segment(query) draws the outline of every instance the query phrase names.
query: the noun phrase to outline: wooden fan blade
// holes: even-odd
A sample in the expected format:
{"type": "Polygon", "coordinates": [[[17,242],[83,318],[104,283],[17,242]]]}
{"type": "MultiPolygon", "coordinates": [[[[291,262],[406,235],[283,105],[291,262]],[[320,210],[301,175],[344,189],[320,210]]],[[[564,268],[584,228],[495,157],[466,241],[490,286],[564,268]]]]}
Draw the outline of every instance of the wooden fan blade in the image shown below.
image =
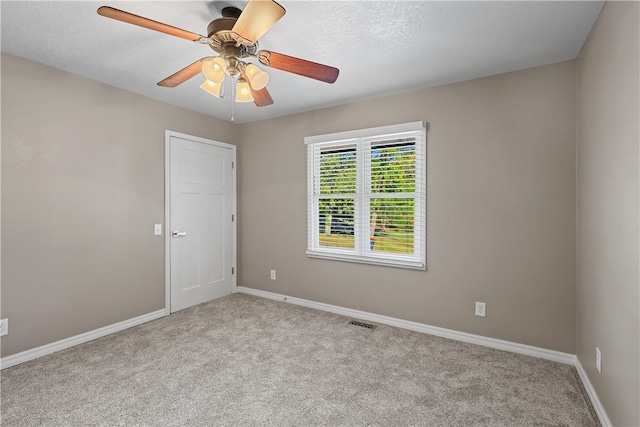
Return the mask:
{"type": "Polygon", "coordinates": [[[203,38],[206,39],[204,36],[162,23],[127,12],[107,6],[102,6],[96,11],[99,15],[146,28],[174,36],[193,41],[198,41],[203,38]]]}
{"type": "Polygon", "coordinates": [[[264,50],[260,50],[257,54],[259,61],[263,64],[271,67],[328,83],[334,83],[338,77],[339,71],[337,68],[278,53],[264,50]]]}
{"type": "Polygon", "coordinates": [[[258,91],[251,89],[252,95],[254,98],[254,102],[256,106],[261,107],[265,106],[272,105],[274,102],[270,94],[266,88],[264,88],[258,91]]]}
{"type": "Polygon", "coordinates": [[[177,72],[161,81],[157,83],[158,86],[165,87],[175,87],[181,84],[195,76],[201,72],[202,66],[202,62],[208,59],[214,57],[204,57],[177,72]]]}
{"type": "MultiPolygon", "coordinates": [[[[270,94],[266,88],[259,90],[254,90],[249,83],[250,89],[253,96],[255,105],[259,107],[265,106],[272,105],[274,102],[270,94]]],[[[242,72],[242,78],[249,82],[249,80],[246,74],[242,72]]]]}
{"type": "Polygon", "coordinates": [[[249,1],[234,25],[231,32],[232,37],[238,42],[245,45],[252,45],[274,25],[286,12],[284,8],[273,0],[249,0],[249,1]]]}

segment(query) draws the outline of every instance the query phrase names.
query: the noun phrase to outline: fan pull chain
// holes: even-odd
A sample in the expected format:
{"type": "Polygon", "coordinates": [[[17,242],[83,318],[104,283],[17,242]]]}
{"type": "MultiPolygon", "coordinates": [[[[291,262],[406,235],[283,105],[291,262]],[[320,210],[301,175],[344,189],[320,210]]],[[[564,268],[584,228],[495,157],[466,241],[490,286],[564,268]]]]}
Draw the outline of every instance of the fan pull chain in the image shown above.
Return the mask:
{"type": "Polygon", "coordinates": [[[235,86],[234,81],[231,81],[232,88],[231,105],[231,122],[233,123],[235,122],[234,115],[235,94],[235,86]]]}

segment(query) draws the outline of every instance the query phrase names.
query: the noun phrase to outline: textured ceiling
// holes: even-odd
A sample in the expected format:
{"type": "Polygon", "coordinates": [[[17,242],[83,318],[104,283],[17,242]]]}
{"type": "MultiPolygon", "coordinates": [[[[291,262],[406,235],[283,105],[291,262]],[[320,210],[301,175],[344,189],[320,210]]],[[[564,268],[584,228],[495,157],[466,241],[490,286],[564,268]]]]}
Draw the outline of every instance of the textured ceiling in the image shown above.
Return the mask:
{"type": "MultiPolygon", "coordinates": [[[[265,67],[271,76],[268,89],[276,103],[266,107],[231,102],[231,98],[217,99],[198,88],[204,79],[198,76],[175,88],[159,88],[156,83],[200,58],[214,54],[210,47],[99,16],[96,11],[99,6],[107,5],[203,35],[208,23],[219,16],[222,7],[231,5],[242,9],[246,2],[162,1],[104,1],[99,2],[79,1],[16,2],[4,1],[0,3],[2,51],[32,60],[156,99],[229,121],[233,112],[237,123],[254,121],[366,99],[547,64],[576,58],[603,5],[601,1],[470,2],[394,1],[278,1],[288,12],[258,43],[263,48],[340,68],[338,81],[332,85],[265,67]]],[[[228,78],[226,92],[231,93],[228,78]]]]}

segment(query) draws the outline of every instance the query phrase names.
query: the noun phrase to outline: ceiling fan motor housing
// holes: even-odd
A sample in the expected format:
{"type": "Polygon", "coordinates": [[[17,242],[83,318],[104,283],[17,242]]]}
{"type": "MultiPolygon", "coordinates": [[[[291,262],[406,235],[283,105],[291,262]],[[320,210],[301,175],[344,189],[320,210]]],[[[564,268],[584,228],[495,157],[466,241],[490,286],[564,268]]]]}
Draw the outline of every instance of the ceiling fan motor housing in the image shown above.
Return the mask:
{"type": "Polygon", "coordinates": [[[226,73],[231,77],[235,77],[240,74],[239,66],[242,59],[257,52],[258,48],[257,42],[251,45],[244,45],[237,43],[235,39],[231,36],[231,31],[242,11],[234,7],[225,7],[222,11],[223,16],[212,21],[207,28],[208,36],[214,43],[210,44],[210,47],[219,54],[225,60],[227,67],[226,73]]]}

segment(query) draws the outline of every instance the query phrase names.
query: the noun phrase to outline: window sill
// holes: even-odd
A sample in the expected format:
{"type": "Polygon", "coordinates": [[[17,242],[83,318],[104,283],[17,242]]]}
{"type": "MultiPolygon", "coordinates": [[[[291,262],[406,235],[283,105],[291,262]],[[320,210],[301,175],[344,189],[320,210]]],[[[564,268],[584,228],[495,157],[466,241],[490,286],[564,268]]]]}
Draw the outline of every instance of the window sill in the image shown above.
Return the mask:
{"type": "Polygon", "coordinates": [[[318,251],[307,250],[306,255],[311,258],[316,258],[348,262],[360,263],[376,265],[420,270],[426,270],[426,266],[424,262],[404,260],[405,259],[395,259],[388,256],[362,256],[350,254],[343,254],[318,251]]]}

